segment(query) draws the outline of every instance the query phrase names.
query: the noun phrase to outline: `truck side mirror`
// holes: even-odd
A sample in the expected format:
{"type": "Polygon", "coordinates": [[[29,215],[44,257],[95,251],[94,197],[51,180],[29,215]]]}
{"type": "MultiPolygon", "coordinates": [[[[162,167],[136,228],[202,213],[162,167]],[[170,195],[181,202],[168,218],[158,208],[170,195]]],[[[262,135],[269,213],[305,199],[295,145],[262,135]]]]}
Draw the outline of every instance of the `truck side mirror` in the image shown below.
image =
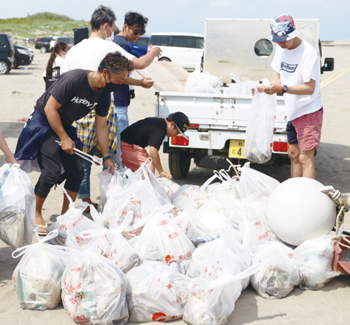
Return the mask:
{"type": "Polygon", "coordinates": [[[325,71],[333,71],[334,69],[334,58],[325,58],[324,66],[322,67],[321,68],[321,73],[323,73],[325,71]]]}

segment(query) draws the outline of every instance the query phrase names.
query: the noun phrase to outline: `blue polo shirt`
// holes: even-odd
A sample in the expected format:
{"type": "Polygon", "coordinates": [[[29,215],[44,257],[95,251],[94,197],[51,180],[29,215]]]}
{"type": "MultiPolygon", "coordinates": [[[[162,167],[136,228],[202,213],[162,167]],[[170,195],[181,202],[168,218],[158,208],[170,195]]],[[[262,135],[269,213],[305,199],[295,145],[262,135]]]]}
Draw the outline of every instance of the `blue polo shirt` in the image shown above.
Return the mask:
{"type": "MultiPolygon", "coordinates": [[[[114,105],[117,106],[127,107],[130,104],[129,87],[128,85],[122,84],[120,90],[113,93],[114,97],[114,105]]],[[[113,42],[114,42],[121,47],[126,51],[131,54],[132,52],[131,46],[129,44],[126,40],[124,36],[118,35],[116,35],[113,40],[113,42]]]]}

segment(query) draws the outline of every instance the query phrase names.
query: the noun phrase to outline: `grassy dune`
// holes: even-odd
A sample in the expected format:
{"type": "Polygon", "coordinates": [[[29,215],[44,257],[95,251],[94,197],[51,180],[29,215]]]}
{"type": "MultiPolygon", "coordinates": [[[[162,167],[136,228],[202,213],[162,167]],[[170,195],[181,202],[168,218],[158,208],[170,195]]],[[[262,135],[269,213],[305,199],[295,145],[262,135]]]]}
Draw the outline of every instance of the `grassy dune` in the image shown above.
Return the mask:
{"type": "Polygon", "coordinates": [[[66,16],[56,14],[47,12],[39,13],[22,18],[16,18],[0,19],[0,33],[9,33],[14,43],[22,43],[23,38],[36,38],[40,36],[74,36],[73,28],[88,27],[90,32],[91,30],[89,21],[79,20],[75,20],[66,16]]]}

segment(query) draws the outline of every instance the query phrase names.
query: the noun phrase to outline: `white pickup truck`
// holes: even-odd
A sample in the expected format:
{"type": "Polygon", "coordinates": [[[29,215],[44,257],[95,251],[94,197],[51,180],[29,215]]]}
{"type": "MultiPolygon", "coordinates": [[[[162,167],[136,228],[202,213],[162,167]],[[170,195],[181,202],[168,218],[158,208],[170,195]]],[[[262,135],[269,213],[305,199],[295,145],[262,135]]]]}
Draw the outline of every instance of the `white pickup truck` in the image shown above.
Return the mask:
{"type": "MultiPolygon", "coordinates": [[[[165,139],[163,146],[164,152],[169,154],[169,169],[174,178],[179,179],[186,177],[192,157],[197,166],[216,169],[228,167],[227,157],[234,163],[242,163],[247,123],[250,111],[252,95],[237,95],[176,92],[158,91],[156,95],[155,116],[165,118],[171,113],[181,111],[189,117],[190,127],[186,133],[190,140],[180,136],[165,139]]],[[[273,80],[276,74],[270,66],[273,58],[276,45],[268,40],[270,19],[205,19],[204,70],[215,76],[222,77],[223,82],[231,83],[230,72],[240,79],[247,77],[251,80],[261,81],[264,77],[273,80]]],[[[288,148],[286,130],[287,119],[283,96],[277,96],[277,113],[274,128],[272,151],[272,159],[267,163],[282,163],[287,157],[288,148]]],[[[296,27],[300,32],[300,37],[312,44],[321,56],[319,37],[319,20],[295,20],[296,27]]],[[[320,72],[333,70],[334,59],[326,59],[326,64],[320,68],[320,72]]]]}

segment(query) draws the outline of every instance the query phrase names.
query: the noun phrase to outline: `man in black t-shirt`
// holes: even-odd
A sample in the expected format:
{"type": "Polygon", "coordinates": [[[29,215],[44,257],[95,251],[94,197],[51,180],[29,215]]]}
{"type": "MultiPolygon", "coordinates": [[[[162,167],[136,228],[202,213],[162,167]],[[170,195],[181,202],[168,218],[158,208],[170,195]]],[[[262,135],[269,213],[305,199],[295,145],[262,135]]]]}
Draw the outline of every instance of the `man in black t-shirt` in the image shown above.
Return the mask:
{"type": "Polygon", "coordinates": [[[155,169],[157,169],[161,177],[173,178],[172,176],[163,170],[160,160],[159,153],[159,149],[165,137],[166,136],[173,137],[180,134],[187,139],[188,139],[184,133],[189,127],[189,120],[187,116],[180,112],[170,114],[166,119],[152,117],[139,121],[126,128],[121,134],[121,142],[122,164],[134,171],[135,171],[149,158],[153,159],[150,167],[153,173],[155,173],[155,169]],[[150,146],[150,154],[149,156],[145,148],[145,147],[150,146]]]}
{"type": "MultiPolygon", "coordinates": [[[[72,125],[73,121],[80,119],[94,109],[95,113],[95,124],[97,141],[101,149],[105,166],[113,173],[115,167],[114,163],[108,153],[109,145],[109,134],[106,117],[110,106],[110,93],[117,90],[127,77],[128,73],[132,70],[132,63],[118,52],[107,54],[100,64],[97,71],[91,71],[78,69],[67,72],[60,77],[55,84],[46,91],[37,101],[33,112],[22,131],[18,141],[15,156],[17,160],[32,161],[37,159],[41,172],[40,177],[35,187],[36,207],[35,226],[39,226],[39,234],[46,234],[47,225],[42,217],[42,208],[46,198],[52,187],[66,179],[64,187],[71,198],[75,201],[84,173],[82,158],[72,153],[74,148],[81,149],[81,142],[77,135],[76,130],[72,125]],[[65,170],[61,176],[61,164],[65,170]],[[57,141],[61,141],[61,146],[57,145],[57,141]]],[[[65,195],[61,214],[68,210],[69,202],[65,195]]]]}

